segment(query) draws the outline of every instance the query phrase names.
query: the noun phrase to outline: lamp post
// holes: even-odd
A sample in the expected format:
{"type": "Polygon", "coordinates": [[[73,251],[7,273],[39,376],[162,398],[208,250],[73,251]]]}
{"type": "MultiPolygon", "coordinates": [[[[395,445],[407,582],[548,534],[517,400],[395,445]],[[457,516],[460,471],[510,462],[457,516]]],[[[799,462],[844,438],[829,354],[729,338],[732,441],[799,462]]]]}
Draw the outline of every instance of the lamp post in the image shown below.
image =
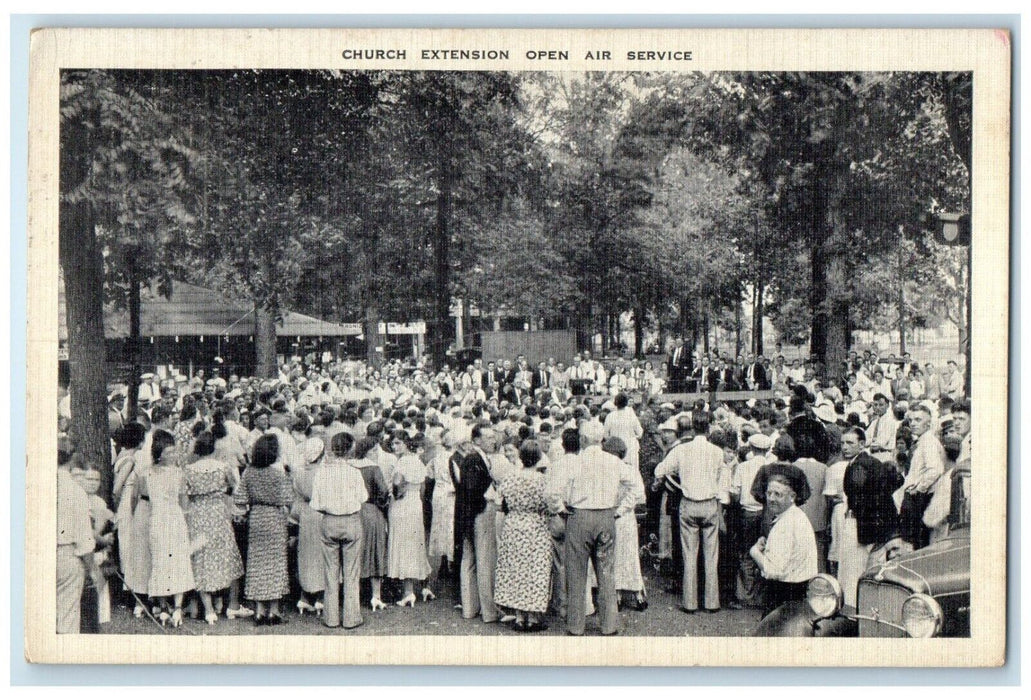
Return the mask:
{"type": "Polygon", "coordinates": [[[972,346],[972,243],[970,215],[947,212],[939,212],[936,216],[936,224],[935,232],[938,243],[949,246],[966,246],[966,284],[965,295],[966,311],[965,315],[966,337],[964,341],[965,362],[966,366],[964,380],[964,392],[968,399],[971,395],[972,377],[972,360],[971,356],[972,346]]]}

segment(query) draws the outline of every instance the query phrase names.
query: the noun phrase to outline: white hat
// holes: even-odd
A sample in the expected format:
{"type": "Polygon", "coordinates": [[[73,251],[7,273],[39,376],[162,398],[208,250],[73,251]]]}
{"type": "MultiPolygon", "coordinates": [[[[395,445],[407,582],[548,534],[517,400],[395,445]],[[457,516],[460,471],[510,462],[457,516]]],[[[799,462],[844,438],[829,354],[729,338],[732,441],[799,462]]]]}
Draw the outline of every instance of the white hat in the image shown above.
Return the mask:
{"type": "Polygon", "coordinates": [[[773,444],[769,436],[761,433],[752,434],[748,439],[748,444],[750,447],[760,451],[769,451],[773,444]]]}
{"type": "Polygon", "coordinates": [[[678,432],[678,422],[675,417],[671,417],[661,424],[658,428],[661,431],[667,431],[678,432]]]}
{"type": "Polygon", "coordinates": [[[826,423],[835,423],[837,420],[837,416],[833,406],[829,403],[820,403],[815,406],[813,410],[814,415],[822,421],[826,423]]]}
{"type": "Polygon", "coordinates": [[[677,410],[674,404],[668,402],[660,404],[659,408],[663,410],[673,411],[677,410]]]}
{"type": "Polygon", "coordinates": [[[148,381],[154,379],[156,375],[154,373],[148,372],[141,375],[140,379],[144,381],[148,381]]]}

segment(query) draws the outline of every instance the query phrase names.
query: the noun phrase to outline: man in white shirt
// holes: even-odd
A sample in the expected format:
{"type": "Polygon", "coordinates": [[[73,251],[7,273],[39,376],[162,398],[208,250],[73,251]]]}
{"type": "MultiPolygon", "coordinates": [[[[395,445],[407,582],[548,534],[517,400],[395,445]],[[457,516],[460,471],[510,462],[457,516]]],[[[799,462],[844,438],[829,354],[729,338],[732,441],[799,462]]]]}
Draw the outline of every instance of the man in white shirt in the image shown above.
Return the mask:
{"type": "Polygon", "coordinates": [[[805,474],[793,464],[776,464],[772,469],[767,485],[766,500],[774,520],[768,538],[761,537],[751,548],[750,553],[766,580],[766,615],[787,601],[804,599],[808,581],[818,573],[816,539],[809,519],[798,506],[798,502],[805,503],[811,495],[805,474]]]}
{"type": "Polygon", "coordinates": [[[769,452],[773,444],[769,437],[761,433],[756,433],[748,438],[748,458],[736,466],[731,484],[731,493],[736,496],[741,507],[741,549],[739,553],[739,567],[736,581],[735,592],[736,601],[730,602],[729,607],[737,608],[743,605],[756,605],[759,600],[761,578],[757,566],[749,553],[750,546],[760,538],[763,508],[763,504],[756,500],[751,492],[753,482],[760,469],[776,459],[769,452]]]}
{"type": "Polygon", "coordinates": [[[873,395],[870,407],[871,411],[869,424],[866,430],[868,450],[872,455],[882,461],[890,461],[894,459],[896,438],[898,424],[889,409],[890,405],[888,397],[884,394],[878,392],[873,395]]]}
{"type": "Polygon", "coordinates": [[[340,432],[332,437],[331,446],[333,457],[317,470],[313,481],[310,507],[322,515],[320,528],[326,585],[323,624],[329,627],[355,628],[363,624],[359,601],[362,542],[363,533],[360,513],[361,505],[369,499],[361,472],[344,458],[350,451],[355,439],[348,433],[340,432]],[[343,619],[341,619],[340,586],[343,582],[343,619]]]}
{"type": "Polygon", "coordinates": [[[550,514],[549,529],[552,539],[552,606],[561,618],[565,618],[567,613],[566,594],[565,542],[566,520],[569,514],[565,506],[565,498],[568,486],[570,468],[577,459],[580,448],[580,438],[578,429],[570,428],[562,431],[560,447],[562,454],[551,462],[545,473],[545,500],[550,514]]]}
{"type": "Polygon", "coordinates": [[[917,549],[929,544],[929,533],[922,520],[924,511],[929,503],[934,484],[945,470],[945,455],[944,448],[932,429],[933,419],[930,409],[923,404],[918,404],[910,408],[909,419],[913,435],[917,438],[910,462],[910,466],[903,484],[893,495],[896,505],[899,509],[904,539],[917,549]]]}
{"type": "Polygon", "coordinates": [[[91,521],[88,495],[72,477],[71,470],[74,464],[74,448],[68,439],[58,439],[57,497],[56,622],[56,634],[79,634],[81,620],[80,605],[86,574],[90,574],[96,581],[99,577],[93,555],[96,543],[91,521]]]}
{"type": "Polygon", "coordinates": [[[693,440],[675,446],[655,468],[655,479],[661,479],[670,474],[678,475],[683,496],[680,505],[680,532],[684,561],[682,610],[690,614],[698,611],[698,549],[702,549],[705,579],[704,602],[707,613],[720,610],[718,578],[719,516],[719,478],[723,463],[723,450],[707,441],[709,419],[706,413],[695,410],[689,428],[685,421],[678,425],[682,439],[693,435],[693,440]]]}
{"type": "Polygon", "coordinates": [[[602,450],[603,429],[597,422],[585,422],[580,429],[582,452],[570,464],[566,495],[561,505],[570,512],[566,525],[567,631],[574,636],[584,635],[587,600],[580,593],[585,590],[589,561],[593,563],[598,581],[598,601],[601,635],[613,635],[618,633],[619,618],[615,582],[615,518],[626,511],[625,502],[636,502],[644,498],[643,489],[639,489],[640,478],[626,462],[602,450]],[[624,494],[623,500],[619,498],[621,488],[624,494]]]}

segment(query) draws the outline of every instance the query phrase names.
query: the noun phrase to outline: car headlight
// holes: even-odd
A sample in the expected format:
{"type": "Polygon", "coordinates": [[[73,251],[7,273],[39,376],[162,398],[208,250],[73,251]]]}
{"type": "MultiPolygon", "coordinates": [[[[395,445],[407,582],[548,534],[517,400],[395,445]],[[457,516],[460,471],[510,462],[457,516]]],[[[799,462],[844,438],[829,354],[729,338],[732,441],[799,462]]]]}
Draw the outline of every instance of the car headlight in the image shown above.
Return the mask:
{"type": "Polygon", "coordinates": [[[816,616],[821,619],[831,617],[839,611],[842,605],[842,590],[840,585],[834,577],[826,574],[819,574],[809,582],[806,596],[808,605],[816,616]]]}
{"type": "Polygon", "coordinates": [[[914,638],[929,638],[938,634],[942,628],[943,614],[939,605],[931,596],[921,593],[913,595],[906,600],[902,608],[902,622],[908,634],[914,638]]]}

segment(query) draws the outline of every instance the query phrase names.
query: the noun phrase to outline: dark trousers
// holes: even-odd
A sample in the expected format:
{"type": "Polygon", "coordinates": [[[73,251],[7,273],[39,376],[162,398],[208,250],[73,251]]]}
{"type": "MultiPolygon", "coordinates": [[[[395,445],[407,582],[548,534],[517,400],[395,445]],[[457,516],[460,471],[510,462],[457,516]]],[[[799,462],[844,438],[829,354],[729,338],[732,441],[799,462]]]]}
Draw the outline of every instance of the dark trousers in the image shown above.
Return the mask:
{"type": "Polygon", "coordinates": [[[901,537],[912,545],[915,550],[929,545],[930,530],[923,524],[923,515],[931,499],[931,493],[917,493],[905,492],[900,512],[901,537]]]}
{"type": "Polygon", "coordinates": [[[584,593],[587,584],[588,562],[593,562],[598,584],[598,604],[601,632],[604,636],[618,632],[619,617],[614,572],[615,536],[614,509],[574,510],[567,519],[565,536],[567,595],[567,630],[574,635],[584,635],[586,614],[586,599],[584,593]]]}
{"type": "Polygon", "coordinates": [[[762,511],[750,511],[742,509],[741,514],[741,528],[738,553],[738,569],[735,593],[737,599],[741,604],[756,605],[762,596],[762,585],[763,579],[757,565],[748,552],[761,535],[762,511]]]}

